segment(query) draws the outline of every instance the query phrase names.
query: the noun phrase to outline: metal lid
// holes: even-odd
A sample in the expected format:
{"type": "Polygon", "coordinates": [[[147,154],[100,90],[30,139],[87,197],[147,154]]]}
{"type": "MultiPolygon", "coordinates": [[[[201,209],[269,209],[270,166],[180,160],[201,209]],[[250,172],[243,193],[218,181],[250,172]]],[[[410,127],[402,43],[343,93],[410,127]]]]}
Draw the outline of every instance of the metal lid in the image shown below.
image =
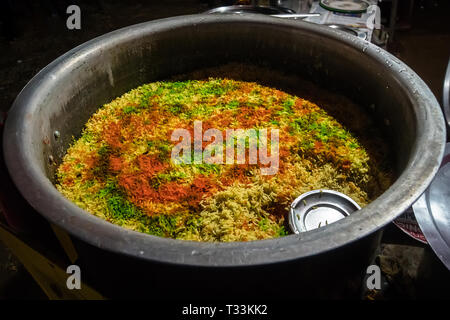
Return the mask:
{"type": "Polygon", "coordinates": [[[447,268],[450,269],[450,143],[446,143],[444,157],[440,168],[434,179],[426,191],[422,195],[413,205],[414,214],[428,242],[434,251],[447,268]]]}
{"type": "Polygon", "coordinates": [[[339,192],[331,190],[314,190],[303,194],[294,200],[290,208],[289,221],[290,228],[294,233],[298,233],[307,231],[322,227],[337,221],[346,217],[355,211],[360,209],[359,205],[349,197],[339,192]]]}
{"type": "Polygon", "coordinates": [[[369,6],[370,5],[366,2],[361,0],[321,0],[319,3],[321,7],[331,11],[345,13],[362,13],[366,12],[366,11],[369,6]]]}

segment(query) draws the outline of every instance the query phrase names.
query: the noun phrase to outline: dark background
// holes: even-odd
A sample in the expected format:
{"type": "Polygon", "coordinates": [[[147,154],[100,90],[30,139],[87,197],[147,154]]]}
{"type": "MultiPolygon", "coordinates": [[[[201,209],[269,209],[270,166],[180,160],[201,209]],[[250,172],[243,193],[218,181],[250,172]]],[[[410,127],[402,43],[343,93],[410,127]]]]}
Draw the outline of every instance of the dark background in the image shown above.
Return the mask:
{"type": "MultiPolygon", "coordinates": [[[[7,0],[0,3],[0,102],[1,122],[19,92],[37,72],[60,55],[80,44],[95,37],[122,27],[146,21],[178,15],[199,13],[211,7],[234,2],[232,1],[169,0],[161,1],[137,1],[99,0],[93,1],[7,0]],[[67,30],[66,25],[66,7],[75,3],[81,7],[81,30],[67,30]]],[[[387,50],[394,54],[416,71],[429,86],[440,103],[442,99],[442,89],[446,67],[449,60],[450,50],[450,0],[415,0],[411,16],[409,9],[410,0],[400,0],[397,24],[393,40],[387,44],[387,50]]],[[[379,252],[377,263],[381,265],[386,284],[382,293],[375,297],[376,299],[415,298],[449,298],[447,291],[449,273],[437,258],[429,247],[409,238],[392,224],[386,228],[379,252]]],[[[23,267],[13,256],[10,250],[0,243],[0,298],[46,298],[23,267]]],[[[390,1],[381,2],[383,21],[389,21],[390,1]]]]}

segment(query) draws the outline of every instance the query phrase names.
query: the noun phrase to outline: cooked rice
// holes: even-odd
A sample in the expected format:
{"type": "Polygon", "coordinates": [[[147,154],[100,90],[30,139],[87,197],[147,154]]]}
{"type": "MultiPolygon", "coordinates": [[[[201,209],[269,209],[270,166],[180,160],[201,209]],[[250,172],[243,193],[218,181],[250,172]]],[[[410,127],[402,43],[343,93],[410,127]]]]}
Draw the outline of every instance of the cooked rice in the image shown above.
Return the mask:
{"type": "Polygon", "coordinates": [[[302,193],[316,189],[330,189],[343,192],[363,207],[388,188],[392,180],[389,170],[378,165],[382,162],[369,153],[356,136],[318,105],[282,91],[255,83],[228,79],[211,78],[207,80],[156,82],[144,85],[125,94],[100,108],[89,120],[80,137],[70,147],[57,171],[57,187],[66,197],[85,210],[112,223],[134,230],[160,236],[199,241],[245,241],[271,238],[286,235],[285,220],[290,203],[302,193]],[[203,129],[212,128],[223,130],[230,128],[275,128],[280,130],[280,167],[276,175],[262,177],[258,165],[173,164],[170,160],[170,151],[176,143],[169,140],[171,133],[178,128],[192,130],[195,119],[203,122],[203,129]]]}

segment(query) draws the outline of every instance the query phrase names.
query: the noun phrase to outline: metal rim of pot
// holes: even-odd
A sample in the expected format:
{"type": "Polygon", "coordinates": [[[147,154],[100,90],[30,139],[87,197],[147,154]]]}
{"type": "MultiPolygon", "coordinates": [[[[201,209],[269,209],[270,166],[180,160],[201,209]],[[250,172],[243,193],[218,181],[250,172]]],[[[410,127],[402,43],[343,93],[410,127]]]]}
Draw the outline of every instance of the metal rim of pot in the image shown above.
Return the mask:
{"type": "Polygon", "coordinates": [[[446,119],[447,129],[450,130],[450,58],[447,66],[443,89],[443,111],[446,119]]]}
{"type": "Polygon", "coordinates": [[[289,261],[312,256],[338,248],[366,237],[386,225],[403,212],[424,192],[438,170],[444,150],[445,140],[445,125],[439,105],[429,88],[410,68],[390,54],[370,43],[328,28],[307,23],[289,21],[260,15],[193,15],[164,19],[135,25],[114,31],[87,42],[71,50],[51,63],[37,74],[25,87],[15,101],[6,122],[3,145],[6,163],[12,179],[26,200],[49,221],[61,227],[77,238],[102,249],[151,261],[173,264],[210,267],[230,267],[269,264],[289,261]],[[187,241],[158,237],[129,230],[107,222],[88,213],[65,198],[54,186],[33,158],[31,140],[32,133],[27,124],[32,120],[33,112],[39,112],[39,104],[54,84],[60,74],[69,74],[78,68],[92,55],[102,53],[128,39],[187,26],[205,26],[209,23],[254,23],[259,25],[278,26],[291,30],[298,28],[305,32],[317,33],[322,37],[341,41],[345,46],[360,51],[381,65],[389,61],[396,80],[403,86],[416,93],[411,100],[420,130],[405,169],[389,189],[357,213],[320,229],[273,239],[244,242],[216,243],[187,241]]]}
{"type": "Polygon", "coordinates": [[[277,14],[295,14],[295,11],[291,9],[277,6],[271,6],[247,5],[233,5],[229,6],[224,6],[211,9],[203,13],[208,14],[237,14],[235,13],[241,14],[256,13],[272,15],[277,14]]]}

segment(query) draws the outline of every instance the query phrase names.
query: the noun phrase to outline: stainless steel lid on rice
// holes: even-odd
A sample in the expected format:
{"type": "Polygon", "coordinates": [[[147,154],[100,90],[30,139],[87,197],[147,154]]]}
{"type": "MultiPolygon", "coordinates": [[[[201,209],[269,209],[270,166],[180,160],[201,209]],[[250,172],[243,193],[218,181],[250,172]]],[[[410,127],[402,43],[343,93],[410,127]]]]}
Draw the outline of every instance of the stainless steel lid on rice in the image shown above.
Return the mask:
{"type": "Polygon", "coordinates": [[[298,233],[312,230],[318,228],[323,227],[346,217],[358,210],[361,209],[359,205],[349,197],[342,193],[330,190],[314,190],[303,194],[294,200],[290,208],[289,223],[291,229],[294,233],[298,233]]]}

